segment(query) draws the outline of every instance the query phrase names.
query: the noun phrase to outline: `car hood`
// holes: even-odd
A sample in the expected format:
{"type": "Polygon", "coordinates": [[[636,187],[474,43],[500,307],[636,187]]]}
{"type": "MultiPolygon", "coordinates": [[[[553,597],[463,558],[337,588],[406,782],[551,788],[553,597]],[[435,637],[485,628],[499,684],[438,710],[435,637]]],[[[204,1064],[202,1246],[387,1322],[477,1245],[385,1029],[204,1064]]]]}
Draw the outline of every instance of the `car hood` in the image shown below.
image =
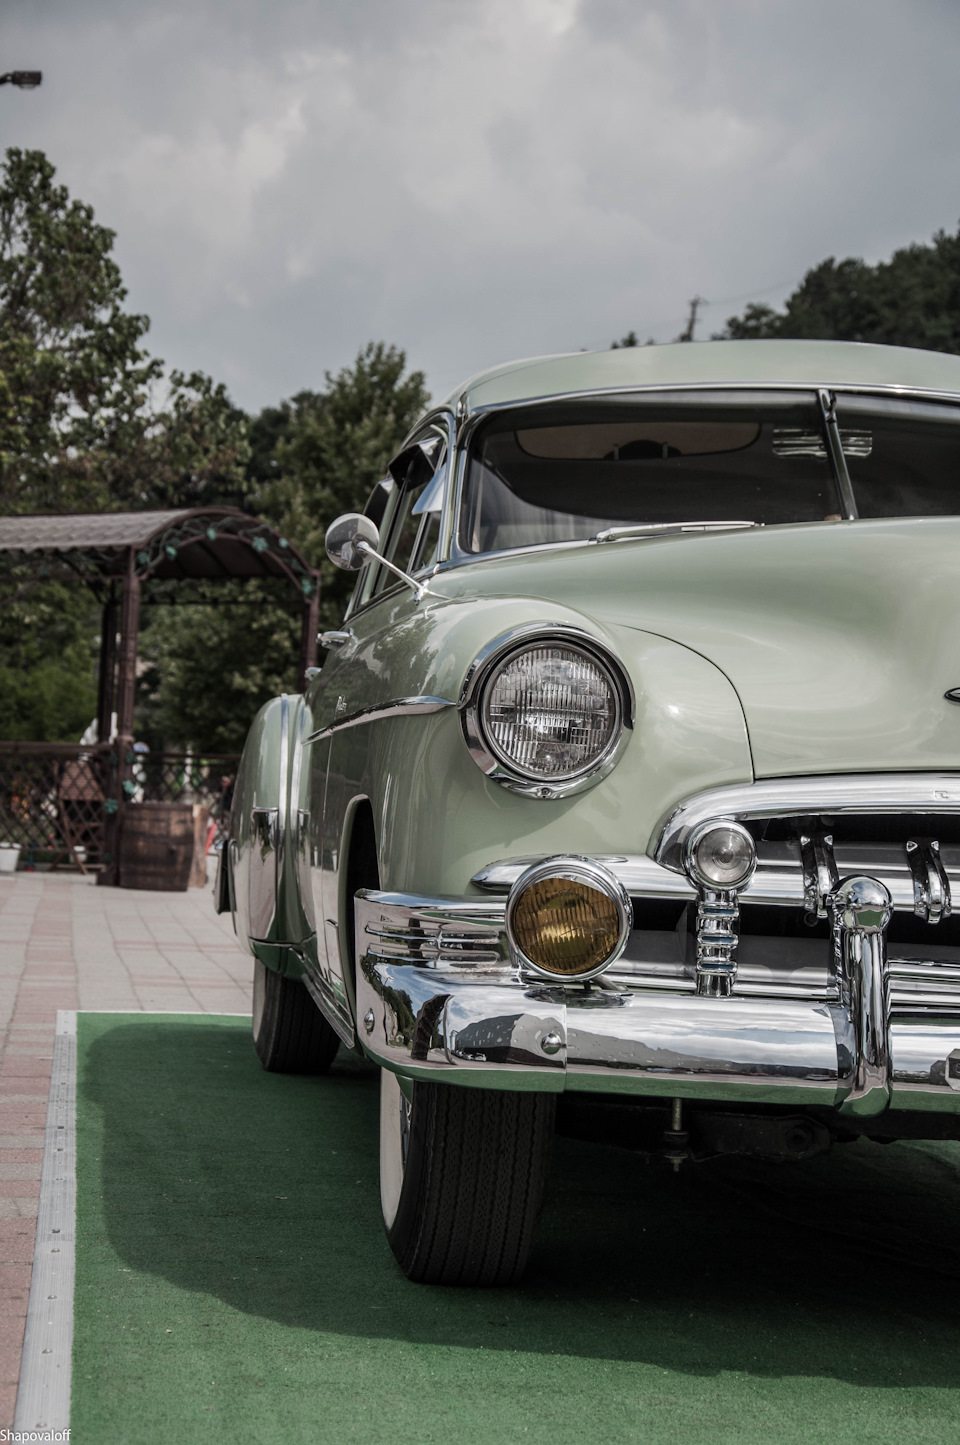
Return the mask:
{"type": "Polygon", "coordinates": [[[491,558],[464,568],[482,588],[558,600],[609,627],[623,626],[665,636],[706,657],[727,676],[741,699],[757,777],[819,772],[960,768],[960,706],[945,700],[944,693],[960,686],[960,518],[882,520],[778,527],[710,534],[687,534],[491,558]]]}

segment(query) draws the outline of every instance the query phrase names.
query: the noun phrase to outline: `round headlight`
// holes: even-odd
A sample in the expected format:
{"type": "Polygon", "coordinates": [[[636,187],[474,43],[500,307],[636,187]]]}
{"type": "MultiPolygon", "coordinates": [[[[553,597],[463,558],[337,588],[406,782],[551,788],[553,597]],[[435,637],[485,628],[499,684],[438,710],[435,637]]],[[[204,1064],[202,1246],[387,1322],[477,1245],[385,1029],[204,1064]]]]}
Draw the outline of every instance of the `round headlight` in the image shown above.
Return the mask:
{"type": "Polygon", "coordinates": [[[687,870],[696,881],[710,888],[721,890],[739,888],[749,879],[756,865],[756,851],[753,838],[744,826],[735,822],[705,823],[693,833],[687,845],[686,856],[687,870]]]}
{"type": "Polygon", "coordinates": [[[561,644],[540,643],[514,652],[492,670],[484,685],[478,710],[482,733],[492,753],[515,772],[532,779],[561,780],[574,778],[598,765],[616,744],[622,727],[622,709],[619,690],[607,667],[594,654],[565,642],[561,644]]]}
{"type": "Polygon", "coordinates": [[[586,979],[599,973],[622,954],[633,922],[630,899],[616,878],[605,869],[586,860],[553,858],[534,865],[516,881],[507,904],[506,926],[513,953],[519,963],[557,980],[586,979]]]}

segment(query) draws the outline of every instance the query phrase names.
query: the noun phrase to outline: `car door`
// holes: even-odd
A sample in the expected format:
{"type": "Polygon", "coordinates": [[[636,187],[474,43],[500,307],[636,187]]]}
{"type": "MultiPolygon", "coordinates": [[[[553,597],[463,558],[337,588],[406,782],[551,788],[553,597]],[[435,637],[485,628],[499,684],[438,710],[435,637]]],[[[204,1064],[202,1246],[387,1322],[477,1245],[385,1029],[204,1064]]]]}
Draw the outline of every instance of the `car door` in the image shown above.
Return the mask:
{"type": "MultiPolygon", "coordinates": [[[[345,894],[346,873],[344,851],[349,849],[353,824],[362,805],[372,808],[375,825],[389,803],[389,778],[380,778],[370,760],[371,727],[355,721],[358,714],[413,691],[413,681],[378,665],[378,641],[417,608],[413,591],[384,566],[372,561],[362,573],[343,627],[344,636],[324,664],[313,699],[314,740],[309,744],[312,799],[323,800],[310,848],[312,893],[317,927],[317,988],[332,1019],[344,1038],[352,1041],[354,1017],[351,977],[343,962],[352,953],[352,910],[345,894]]],[[[425,427],[391,465],[391,475],[375,489],[365,511],[380,527],[382,555],[409,574],[426,577],[437,561],[449,472],[450,430],[445,422],[425,427]]]]}

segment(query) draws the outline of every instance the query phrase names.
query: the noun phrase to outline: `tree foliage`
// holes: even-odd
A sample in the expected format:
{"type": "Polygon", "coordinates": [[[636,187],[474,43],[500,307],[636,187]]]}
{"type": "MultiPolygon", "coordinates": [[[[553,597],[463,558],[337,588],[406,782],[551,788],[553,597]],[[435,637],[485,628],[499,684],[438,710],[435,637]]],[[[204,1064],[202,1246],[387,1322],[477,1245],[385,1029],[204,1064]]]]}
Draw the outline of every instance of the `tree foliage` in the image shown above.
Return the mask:
{"type": "Polygon", "coordinates": [[[255,581],[240,589],[236,584],[220,584],[216,605],[160,607],[142,637],[141,654],[152,668],[141,681],[138,731],[153,747],[164,744],[189,745],[201,753],[240,752],[252,718],[262,704],[281,691],[295,691],[300,638],[300,611],[277,601],[272,591],[255,581]]]}
{"type": "Polygon", "coordinates": [[[140,344],[148,326],[147,317],[123,311],[124,290],[117,265],[110,257],[114,234],[94,221],[91,207],[70,199],[66,188],[53,184],[54,168],[41,151],[7,150],[0,193],[0,501],[5,511],[55,511],[99,509],[111,505],[109,478],[104,474],[103,453],[119,460],[140,428],[139,417],[147,401],[150,385],[160,377],[161,363],[148,357],[140,344]]]}
{"type": "Polygon", "coordinates": [[[857,258],[828,258],[810,270],[780,311],[763,304],[751,303],[741,315],[729,318],[718,339],[787,338],[830,339],[897,345],[960,353],[960,230],[956,236],[940,231],[929,244],[915,244],[896,251],[889,261],[872,266],[857,258]]]}
{"type": "Polygon", "coordinates": [[[224,388],[201,373],[173,372],[165,381],[163,362],[150,356],[142,344],[150,323],[145,315],[124,311],[126,292],[111,254],[115,233],[95,221],[91,206],[70,198],[67,189],[54,183],[55,168],[41,151],[7,150],[0,185],[0,510],[6,513],[88,511],[245,501],[249,494],[247,417],[230,403],[224,388]]]}
{"type": "MultiPolygon", "coordinates": [[[[246,473],[256,509],[299,546],[313,564],[322,566],[320,626],[337,626],[356,578],[332,568],[324,559],[323,540],[327,525],[343,511],[362,510],[369,494],[428,401],[422,372],[407,373],[404,352],[382,343],[370,343],[358,355],[354,365],[326,375],[324,391],[301,391],[290,401],[263,410],[250,426],[250,458],[246,473]]],[[[234,604],[165,609],[151,624],[143,645],[154,664],[150,710],[157,735],[207,751],[238,750],[257,707],[278,691],[296,689],[300,634],[300,612],[253,584],[222,596],[234,604]],[[217,686],[210,685],[210,657],[217,657],[217,686]]]]}
{"type": "MultiPolygon", "coordinates": [[[[231,505],[263,513],[323,568],[322,624],[338,622],[354,579],[325,564],[322,535],[339,512],[359,509],[428,400],[422,372],[407,373],[403,351],[373,342],[318,391],[304,391],[251,419],[232,404],[223,386],[202,373],[170,372],[144,348],[149,318],[125,310],[126,291],[112,253],[114,233],[96,221],[91,207],[70,197],[43,152],[8,149],[0,178],[0,513],[88,511],[231,505]]],[[[216,605],[146,607],[140,651],[155,664],[144,684],[142,722],[154,738],[210,749],[237,748],[260,701],[295,682],[301,613],[292,591],[288,603],[266,587],[226,584],[216,605]]],[[[6,628],[0,639],[0,736],[66,739],[78,736],[95,712],[96,603],[85,590],[9,577],[2,589],[6,628]]]]}
{"type": "Polygon", "coordinates": [[[76,742],[95,715],[97,703],[94,671],[99,643],[100,611],[97,601],[86,589],[70,583],[46,582],[38,585],[25,577],[19,590],[13,578],[3,609],[3,627],[0,636],[0,735],[3,739],[63,742],[76,742]]]}
{"type": "Polygon", "coordinates": [[[314,565],[322,565],[321,609],[325,626],[338,624],[355,581],[352,575],[336,571],[324,561],[323,540],[328,524],[343,512],[362,510],[373,487],[385,474],[386,466],[429,401],[422,371],[406,372],[406,354],[395,346],[371,342],[359,352],[354,365],[325,375],[326,387],[322,392],[302,391],[282,408],[282,422],[275,409],[262,415],[263,425],[275,428],[274,458],[276,465],[272,479],[267,480],[259,499],[262,513],[296,542],[314,565]]]}

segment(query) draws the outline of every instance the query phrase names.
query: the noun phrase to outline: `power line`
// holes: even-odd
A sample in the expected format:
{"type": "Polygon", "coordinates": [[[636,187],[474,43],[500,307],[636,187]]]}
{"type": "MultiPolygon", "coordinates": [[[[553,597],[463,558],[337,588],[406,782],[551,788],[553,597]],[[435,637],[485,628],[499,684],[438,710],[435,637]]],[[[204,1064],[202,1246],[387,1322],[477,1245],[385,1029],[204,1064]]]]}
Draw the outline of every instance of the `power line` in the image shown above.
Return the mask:
{"type": "MultiPolygon", "coordinates": [[[[761,288],[753,288],[748,292],[711,301],[698,295],[689,302],[692,311],[696,300],[696,309],[691,319],[691,311],[684,317],[675,315],[641,327],[649,335],[667,330],[672,331],[685,324],[689,330],[692,318],[695,326],[700,309],[731,305],[760,298],[796,285],[796,280],[794,276],[780,282],[761,288]]],[[[589,350],[599,349],[605,343],[598,343],[597,347],[591,346],[583,349],[589,350]]],[[[693,339],[687,336],[684,331],[682,339],[693,339]]]]}

